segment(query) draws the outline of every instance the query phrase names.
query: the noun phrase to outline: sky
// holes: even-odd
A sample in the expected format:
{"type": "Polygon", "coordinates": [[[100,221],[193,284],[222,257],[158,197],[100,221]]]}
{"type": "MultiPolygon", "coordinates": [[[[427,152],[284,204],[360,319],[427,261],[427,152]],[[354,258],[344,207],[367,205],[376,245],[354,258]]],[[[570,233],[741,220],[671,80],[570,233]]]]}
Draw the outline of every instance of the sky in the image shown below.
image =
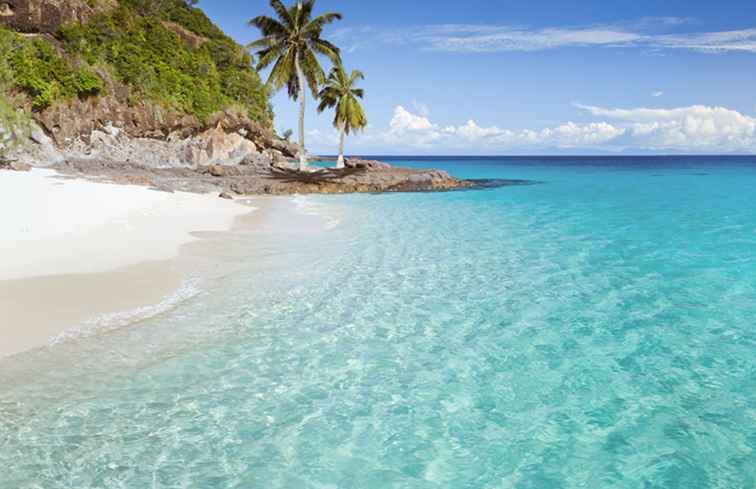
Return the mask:
{"type": "MultiPolygon", "coordinates": [[[[364,106],[370,123],[366,130],[347,139],[347,153],[363,155],[431,155],[756,153],[756,2],[752,0],[582,0],[578,1],[524,0],[316,0],[315,13],[342,12],[344,19],[327,27],[322,36],[341,47],[345,68],[364,71],[364,106]]],[[[243,44],[258,38],[260,33],[244,23],[254,16],[274,14],[267,0],[200,0],[199,6],[231,36],[243,44]]],[[[314,154],[336,154],[339,142],[330,113],[317,114],[313,100],[308,98],[306,125],[307,149],[314,154]]],[[[283,91],[273,97],[276,130],[297,129],[298,105],[283,91]]]]}

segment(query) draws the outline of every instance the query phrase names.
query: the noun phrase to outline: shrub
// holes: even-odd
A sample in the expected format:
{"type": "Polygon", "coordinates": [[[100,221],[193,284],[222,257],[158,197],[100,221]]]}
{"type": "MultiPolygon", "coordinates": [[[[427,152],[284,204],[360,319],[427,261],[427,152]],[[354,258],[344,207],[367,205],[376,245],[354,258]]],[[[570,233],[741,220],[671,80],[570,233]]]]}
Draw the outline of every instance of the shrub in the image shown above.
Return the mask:
{"type": "MultiPolygon", "coordinates": [[[[15,103],[4,95],[0,93],[0,158],[0,162],[5,161],[9,152],[13,149],[18,139],[18,136],[22,136],[29,131],[30,124],[30,120],[27,114],[15,108],[15,103]]],[[[1,93],[5,87],[0,84],[0,91],[1,93]]]]}
{"type": "Polygon", "coordinates": [[[241,47],[225,35],[198,9],[189,6],[182,0],[125,0],[115,11],[98,16],[85,25],[73,24],[61,29],[58,36],[69,52],[74,53],[92,64],[103,64],[110,67],[115,77],[143,96],[162,105],[195,115],[205,121],[213,112],[233,106],[242,106],[252,118],[267,126],[273,123],[268,91],[251,65],[252,59],[241,47]],[[176,33],[164,25],[165,20],[180,24],[184,28],[207,39],[199,46],[193,49],[176,33]]]}
{"type": "Polygon", "coordinates": [[[0,54],[3,60],[0,64],[0,81],[7,87],[15,87],[29,96],[34,109],[40,110],[46,108],[58,99],[96,95],[102,91],[104,86],[102,79],[87,66],[83,65],[75,68],[55,51],[49,42],[41,38],[26,38],[5,29],[0,29],[0,54]]]}
{"type": "Polygon", "coordinates": [[[55,35],[65,53],[63,58],[49,40],[39,37],[27,38],[0,27],[0,83],[27,94],[35,110],[43,110],[57,101],[75,97],[83,98],[104,93],[106,89],[104,81],[91,67],[96,66],[130,88],[129,102],[133,104],[146,100],[156,105],[194,115],[204,122],[214,112],[231,107],[241,107],[252,118],[267,127],[272,127],[272,112],[268,90],[252,67],[252,58],[246,51],[214,25],[200,9],[194,8],[192,0],[121,0],[115,10],[93,17],[87,24],[73,23],[62,27],[55,35]],[[205,39],[199,45],[189,46],[165,21],[172,22],[205,39]]]}

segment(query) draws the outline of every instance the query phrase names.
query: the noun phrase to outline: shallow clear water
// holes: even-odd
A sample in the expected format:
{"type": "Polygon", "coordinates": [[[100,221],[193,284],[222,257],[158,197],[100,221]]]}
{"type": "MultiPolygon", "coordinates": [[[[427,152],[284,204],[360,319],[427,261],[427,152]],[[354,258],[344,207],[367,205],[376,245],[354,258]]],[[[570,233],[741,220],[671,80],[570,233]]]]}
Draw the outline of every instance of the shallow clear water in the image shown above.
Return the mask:
{"type": "Polygon", "coordinates": [[[255,236],[244,266],[175,310],[129,328],[0,361],[0,488],[686,488],[753,488],[756,484],[756,158],[592,158],[396,160],[405,165],[442,167],[462,177],[532,179],[542,184],[472,192],[312,197],[298,203],[330,217],[323,233],[283,233],[272,227],[255,236]]]}

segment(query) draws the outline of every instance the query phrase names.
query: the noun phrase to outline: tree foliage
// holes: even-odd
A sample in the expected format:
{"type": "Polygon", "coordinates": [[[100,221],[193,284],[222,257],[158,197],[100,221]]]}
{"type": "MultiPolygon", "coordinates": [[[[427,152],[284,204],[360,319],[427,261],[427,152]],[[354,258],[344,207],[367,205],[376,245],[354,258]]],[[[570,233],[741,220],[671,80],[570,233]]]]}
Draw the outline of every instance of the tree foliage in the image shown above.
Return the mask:
{"type": "Polygon", "coordinates": [[[328,13],[312,18],[314,0],[300,1],[287,8],[280,0],[270,0],[270,4],[277,14],[278,20],[265,16],[258,16],[249,21],[250,25],[259,29],[263,37],[251,43],[246,47],[256,50],[259,57],[257,69],[261,70],[273,64],[267,83],[277,89],[287,86],[289,95],[295,100],[301,95],[296,64],[300,65],[306,82],[314,97],[317,97],[319,85],[325,81],[325,74],[316,56],[324,55],[334,64],[340,64],[340,49],[321,37],[324,26],[343,17],[338,13],[328,13]]]}
{"type": "Polygon", "coordinates": [[[248,53],[216,27],[201,10],[188,6],[181,0],[127,0],[114,11],[91,20],[85,26],[74,24],[61,29],[60,36],[67,50],[80,56],[90,64],[109,66],[116,78],[140,94],[165,105],[195,115],[204,120],[214,112],[232,106],[242,106],[252,118],[270,127],[272,121],[272,112],[269,102],[269,93],[252,66],[252,60],[248,53]],[[199,37],[199,45],[192,46],[168,25],[168,21],[173,22],[199,37]]]}
{"type": "Polygon", "coordinates": [[[59,101],[76,97],[82,98],[105,93],[111,84],[104,82],[110,77],[129,87],[131,100],[147,99],[160,105],[196,116],[204,121],[214,112],[231,107],[243,108],[253,119],[268,127],[272,125],[272,111],[269,100],[269,90],[262,83],[252,65],[253,61],[248,53],[213,24],[201,10],[192,6],[196,2],[184,0],[121,0],[115,9],[92,18],[87,24],[72,23],[61,28],[53,40],[40,37],[28,38],[0,27],[0,81],[12,90],[27,95],[35,110],[42,110],[59,101]]]}
{"type": "Polygon", "coordinates": [[[322,112],[329,108],[334,108],[334,126],[348,134],[355,130],[361,130],[367,126],[368,121],[364,111],[358,99],[364,98],[364,90],[356,87],[357,82],[364,79],[364,74],[357,70],[352,71],[348,77],[342,65],[333,67],[323,88],[319,94],[320,103],[317,111],[322,112]]]}
{"type": "Polygon", "coordinates": [[[6,86],[14,87],[30,97],[34,109],[44,109],[57,100],[74,97],[84,97],[99,94],[104,88],[103,80],[87,65],[74,66],[63,59],[53,48],[49,42],[41,38],[27,38],[4,29],[0,29],[0,52],[3,58],[0,77],[6,86]]]}

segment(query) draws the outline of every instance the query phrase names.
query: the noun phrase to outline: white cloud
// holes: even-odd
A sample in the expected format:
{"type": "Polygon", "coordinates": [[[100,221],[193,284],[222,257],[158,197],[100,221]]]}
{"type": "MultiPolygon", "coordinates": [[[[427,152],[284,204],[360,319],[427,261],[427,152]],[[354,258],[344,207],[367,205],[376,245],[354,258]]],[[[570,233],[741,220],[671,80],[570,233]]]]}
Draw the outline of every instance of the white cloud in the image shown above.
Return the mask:
{"type": "Polygon", "coordinates": [[[731,109],[698,105],[671,109],[649,108],[621,109],[579,105],[576,106],[594,116],[603,117],[617,121],[627,130],[628,142],[635,146],[643,149],[699,152],[703,151],[720,152],[756,152],[756,119],[731,109]]]}
{"type": "MultiPolygon", "coordinates": [[[[547,151],[648,151],[664,153],[732,153],[756,152],[756,119],[734,110],[721,107],[695,106],[666,109],[660,108],[638,108],[624,109],[575,104],[576,108],[593,117],[595,121],[578,123],[569,121],[552,127],[533,129],[509,129],[496,126],[483,126],[472,119],[458,125],[441,125],[422,115],[413,112],[402,106],[396,106],[388,127],[381,128],[369,127],[364,133],[356,134],[350,143],[357,150],[374,149],[393,152],[410,152],[417,151],[440,154],[449,151],[473,154],[495,154],[511,152],[528,152],[535,153],[547,151]]],[[[337,145],[338,138],[335,131],[321,132],[316,130],[308,133],[309,141],[324,145],[337,145]]]]}
{"type": "Polygon", "coordinates": [[[656,91],[651,93],[652,97],[660,97],[664,95],[664,92],[662,91],[656,91]]]}
{"type": "Polygon", "coordinates": [[[454,52],[532,51],[568,46],[595,46],[624,44],[639,40],[641,36],[637,34],[602,28],[576,29],[563,29],[557,28],[537,30],[518,29],[507,26],[479,26],[450,25],[430,27],[424,31],[416,32],[414,41],[426,44],[429,49],[454,52]]]}
{"type": "Polygon", "coordinates": [[[756,28],[727,31],[703,32],[692,32],[680,34],[659,34],[650,32],[659,28],[667,30],[688,23],[689,19],[674,17],[662,18],[645,18],[633,23],[598,26],[557,27],[536,29],[519,26],[503,25],[484,25],[450,24],[418,26],[401,30],[385,30],[374,28],[350,28],[338,30],[334,34],[335,38],[348,46],[349,52],[378,43],[413,45],[428,50],[463,53],[473,53],[546,50],[567,47],[601,47],[642,48],[653,51],[679,49],[713,53],[741,51],[746,52],[756,52],[756,28]]]}
{"type": "Polygon", "coordinates": [[[756,28],[750,28],[751,29],[702,33],[696,33],[681,35],[672,35],[656,36],[652,41],[657,45],[654,47],[684,49],[711,52],[740,51],[749,52],[756,52],[756,28]]]}
{"type": "Polygon", "coordinates": [[[474,120],[469,120],[464,124],[443,126],[433,122],[428,118],[411,112],[402,106],[397,106],[387,129],[382,131],[371,129],[356,137],[358,144],[372,145],[379,144],[393,149],[400,148],[439,149],[445,148],[462,150],[466,148],[477,150],[484,149],[495,151],[502,150],[552,147],[561,148],[589,147],[607,142],[623,134],[625,130],[604,122],[596,122],[584,124],[569,122],[556,127],[537,130],[524,129],[520,130],[503,129],[496,126],[482,127],[474,120]]]}

